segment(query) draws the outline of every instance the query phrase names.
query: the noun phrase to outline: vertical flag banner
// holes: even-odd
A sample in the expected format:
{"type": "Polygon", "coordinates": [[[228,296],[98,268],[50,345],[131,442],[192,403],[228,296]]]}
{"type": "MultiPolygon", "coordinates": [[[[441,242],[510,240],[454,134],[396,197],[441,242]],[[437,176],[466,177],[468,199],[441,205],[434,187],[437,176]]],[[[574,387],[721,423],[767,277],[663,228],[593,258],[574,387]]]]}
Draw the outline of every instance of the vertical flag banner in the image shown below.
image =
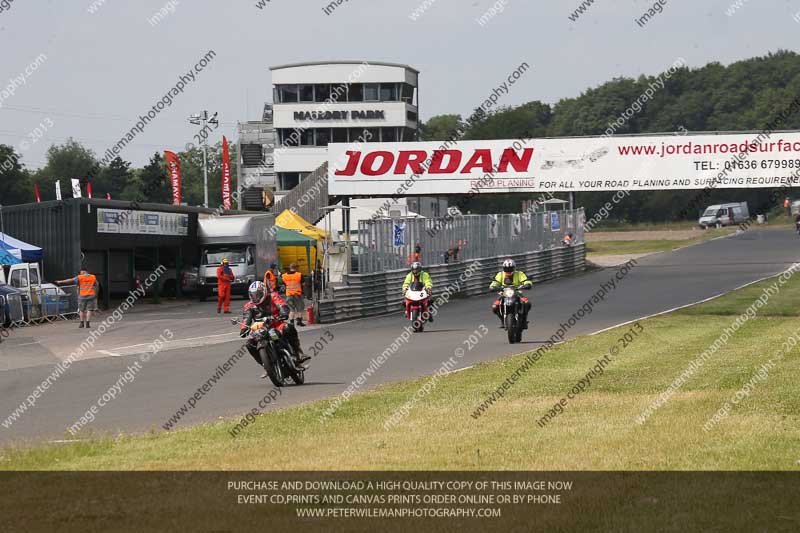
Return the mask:
{"type": "Polygon", "coordinates": [[[62,198],[60,184],[60,180],[55,181],[56,196],[56,200],[61,202],[62,198]]]}
{"type": "Polygon", "coordinates": [[[41,202],[41,198],[39,189],[38,184],[34,184],[34,188],[35,198],[36,202],[39,203],[41,202]]]}
{"type": "Polygon", "coordinates": [[[110,193],[107,193],[106,195],[106,199],[109,200],[111,200],[112,199],[110,193]]]}
{"type": "Polygon", "coordinates": [[[561,230],[560,217],[558,212],[550,212],[550,224],[552,232],[556,232],[561,230]]]}
{"type": "Polygon", "coordinates": [[[173,205],[181,205],[181,186],[180,163],[178,156],[173,152],[169,151],[165,151],[165,157],[170,178],[172,193],[173,205]]]}
{"type": "Polygon", "coordinates": [[[395,223],[393,228],[394,240],[394,246],[403,246],[405,243],[405,230],[406,228],[405,223],[398,223],[400,224],[395,223]]]}
{"type": "Polygon", "coordinates": [[[72,197],[75,198],[82,198],[80,182],[78,179],[71,179],[72,197]]]}
{"type": "Polygon", "coordinates": [[[222,196],[223,208],[227,210],[232,209],[231,198],[231,174],[229,150],[227,139],[224,135],[222,147],[223,151],[222,158],[222,196]]]}
{"type": "Polygon", "coordinates": [[[87,197],[91,199],[92,197],[92,192],[91,183],[87,181],[87,188],[86,186],[87,193],[87,197]]]}

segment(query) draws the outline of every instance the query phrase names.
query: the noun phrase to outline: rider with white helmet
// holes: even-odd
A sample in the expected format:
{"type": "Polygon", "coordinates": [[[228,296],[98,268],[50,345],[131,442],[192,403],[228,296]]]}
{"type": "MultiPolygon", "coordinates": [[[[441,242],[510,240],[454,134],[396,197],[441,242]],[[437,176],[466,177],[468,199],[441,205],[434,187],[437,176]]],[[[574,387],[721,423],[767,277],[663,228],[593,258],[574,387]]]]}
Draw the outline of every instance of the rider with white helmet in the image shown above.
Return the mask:
{"type": "MultiPolygon", "coordinates": [[[[516,265],[513,259],[508,258],[503,261],[502,270],[497,273],[489,288],[495,290],[508,286],[517,287],[528,289],[532,288],[532,281],[528,279],[525,273],[516,269],[516,265]]],[[[520,298],[524,304],[523,329],[527,329],[528,325],[527,317],[528,313],[531,308],[531,303],[527,297],[520,298]]],[[[501,302],[499,298],[492,304],[492,311],[502,321],[499,309],[501,302]]]]}

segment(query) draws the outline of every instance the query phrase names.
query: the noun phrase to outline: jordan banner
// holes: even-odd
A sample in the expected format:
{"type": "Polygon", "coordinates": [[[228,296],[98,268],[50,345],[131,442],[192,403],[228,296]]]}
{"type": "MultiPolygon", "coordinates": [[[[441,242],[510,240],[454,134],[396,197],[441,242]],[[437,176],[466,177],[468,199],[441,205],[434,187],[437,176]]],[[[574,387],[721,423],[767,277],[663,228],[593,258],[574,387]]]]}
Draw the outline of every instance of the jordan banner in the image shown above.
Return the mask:
{"type": "Polygon", "coordinates": [[[231,175],[230,160],[228,144],[226,137],[223,135],[222,151],[223,149],[222,160],[222,179],[221,183],[222,187],[222,198],[223,208],[227,210],[232,209],[231,198],[231,175]]]}
{"type": "Polygon", "coordinates": [[[165,157],[169,174],[172,190],[173,205],[181,205],[181,186],[180,163],[178,156],[173,152],[169,151],[165,151],[165,157]]]}
{"type": "Polygon", "coordinates": [[[729,134],[676,135],[666,134],[597,137],[403,143],[370,143],[360,147],[339,143],[329,144],[329,194],[337,196],[393,196],[455,194],[556,192],[622,190],[652,190],[720,188],[773,188],[783,186],[800,186],[800,132],[763,131],[729,134]]]}

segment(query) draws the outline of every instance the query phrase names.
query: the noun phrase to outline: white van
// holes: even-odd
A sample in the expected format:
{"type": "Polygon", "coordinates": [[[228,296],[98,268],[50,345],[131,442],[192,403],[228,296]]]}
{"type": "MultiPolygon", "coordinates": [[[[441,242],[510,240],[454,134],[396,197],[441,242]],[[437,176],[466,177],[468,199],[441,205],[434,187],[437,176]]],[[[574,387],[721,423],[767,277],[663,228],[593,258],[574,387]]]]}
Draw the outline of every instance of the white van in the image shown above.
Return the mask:
{"type": "Polygon", "coordinates": [[[747,202],[729,203],[712,205],[707,208],[698,220],[699,226],[703,229],[710,227],[735,225],[746,221],[749,217],[749,212],[747,202]]]}

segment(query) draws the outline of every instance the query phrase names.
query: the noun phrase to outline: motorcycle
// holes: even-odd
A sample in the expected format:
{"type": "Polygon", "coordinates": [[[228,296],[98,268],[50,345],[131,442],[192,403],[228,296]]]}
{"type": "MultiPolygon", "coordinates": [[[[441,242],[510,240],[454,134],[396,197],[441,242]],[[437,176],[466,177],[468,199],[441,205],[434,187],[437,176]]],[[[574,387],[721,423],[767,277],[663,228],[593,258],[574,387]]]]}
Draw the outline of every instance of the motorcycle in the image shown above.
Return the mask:
{"type": "MultiPolygon", "coordinates": [[[[277,319],[265,318],[255,320],[249,327],[249,331],[246,342],[251,346],[256,348],[261,360],[261,363],[273,385],[280,387],[286,386],[289,377],[296,385],[301,385],[305,382],[304,368],[295,363],[296,355],[290,343],[285,339],[281,330],[285,322],[277,319]]],[[[245,322],[239,322],[235,319],[231,319],[232,323],[246,326],[245,322]]]]}
{"type": "Polygon", "coordinates": [[[427,317],[423,317],[423,311],[426,307],[426,303],[430,296],[428,292],[424,288],[421,282],[414,282],[405,292],[407,315],[412,324],[414,332],[420,332],[424,331],[424,327],[427,317]]]}
{"type": "Polygon", "coordinates": [[[506,286],[499,292],[500,300],[499,310],[503,326],[507,333],[509,343],[512,344],[521,342],[524,323],[523,319],[524,315],[524,306],[520,292],[522,286],[506,286]]]}
{"type": "Polygon", "coordinates": [[[799,236],[800,234],[800,221],[797,221],[796,224],[796,231],[799,236]]]}

